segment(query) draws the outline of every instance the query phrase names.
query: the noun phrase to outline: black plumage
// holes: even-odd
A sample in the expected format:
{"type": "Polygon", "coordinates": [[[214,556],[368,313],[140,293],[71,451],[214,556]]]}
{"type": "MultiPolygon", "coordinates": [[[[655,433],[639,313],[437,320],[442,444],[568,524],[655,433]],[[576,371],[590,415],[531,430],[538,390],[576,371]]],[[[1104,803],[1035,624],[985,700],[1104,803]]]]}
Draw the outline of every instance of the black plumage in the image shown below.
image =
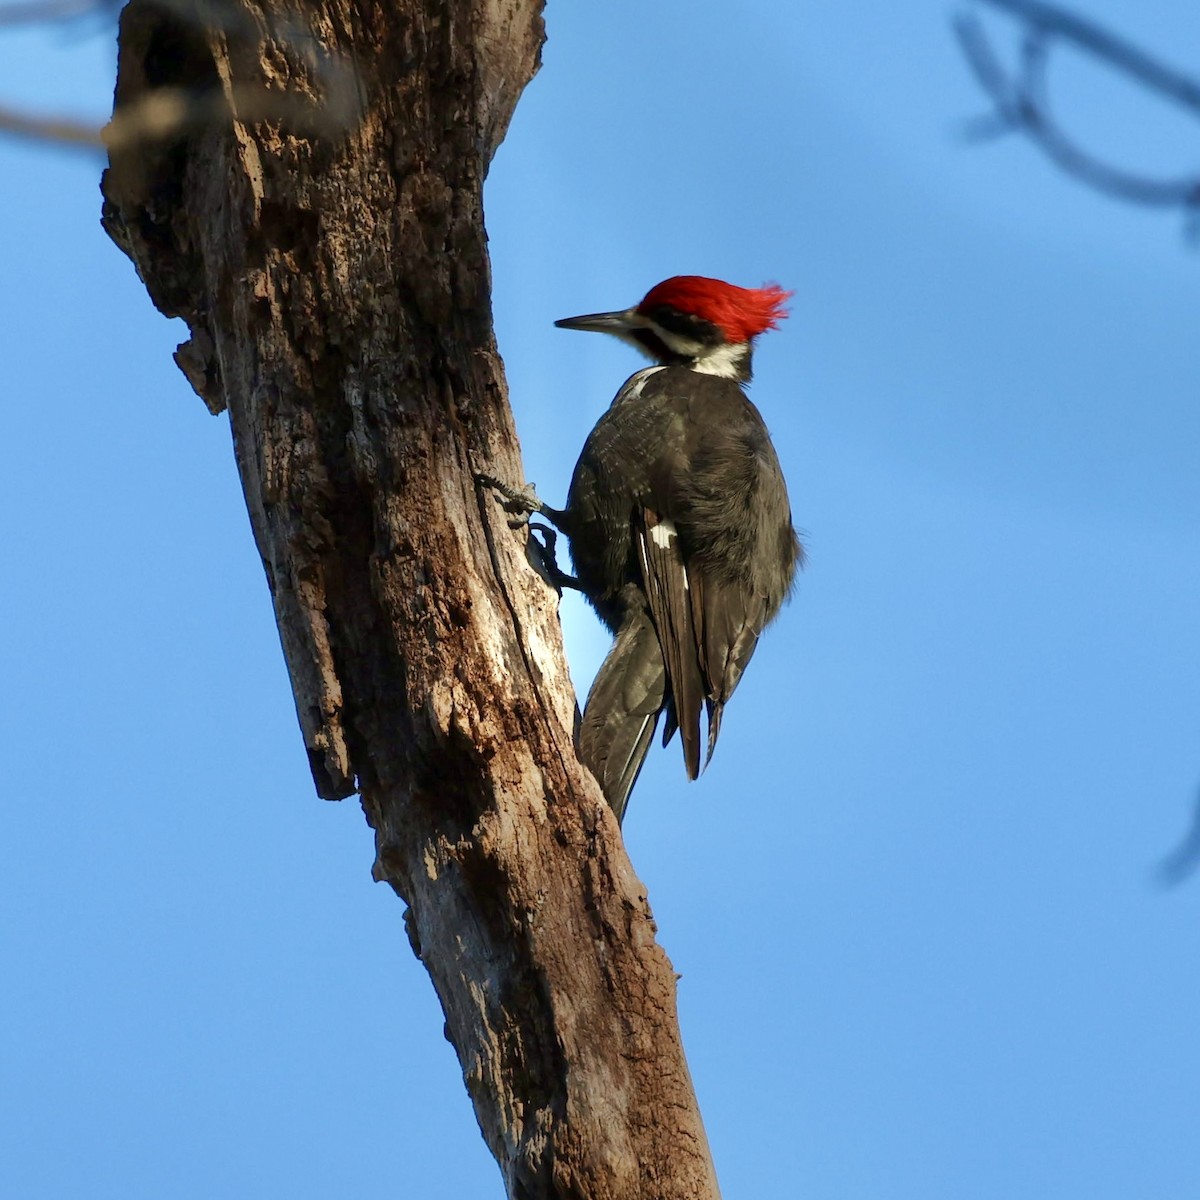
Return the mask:
{"type": "Polygon", "coordinates": [[[761,634],[788,594],[800,556],[782,473],[762,418],[737,381],[674,365],[639,371],[625,384],[586,442],[573,477],[566,508],[554,518],[570,539],[576,575],[582,590],[616,638],[589,694],[581,725],[580,754],[597,775],[613,808],[622,815],[661,711],[667,713],[666,740],[679,728],[689,778],[700,773],[700,710],[707,709],[707,760],[716,744],[723,708],[736,688],[761,634]]]}

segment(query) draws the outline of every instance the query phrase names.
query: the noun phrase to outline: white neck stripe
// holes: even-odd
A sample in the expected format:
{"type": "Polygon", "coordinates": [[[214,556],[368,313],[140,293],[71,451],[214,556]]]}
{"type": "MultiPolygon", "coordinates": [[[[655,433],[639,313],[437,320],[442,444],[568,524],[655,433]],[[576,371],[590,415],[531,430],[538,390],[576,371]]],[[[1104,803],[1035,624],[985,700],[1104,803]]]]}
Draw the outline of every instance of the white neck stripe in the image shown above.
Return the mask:
{"type": "Polygon", "coordinates": [[[692,361],[691,368],[699,372],[724,378],[739,379],[744,374],[748,343],[725,343],[692,361]]]}

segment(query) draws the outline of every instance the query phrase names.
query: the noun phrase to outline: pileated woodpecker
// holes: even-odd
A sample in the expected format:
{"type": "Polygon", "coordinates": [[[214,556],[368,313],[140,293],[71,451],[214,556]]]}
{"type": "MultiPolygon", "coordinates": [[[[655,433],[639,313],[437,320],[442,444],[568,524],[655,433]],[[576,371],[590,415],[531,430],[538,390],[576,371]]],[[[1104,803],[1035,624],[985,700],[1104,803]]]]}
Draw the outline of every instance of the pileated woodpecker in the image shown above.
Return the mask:
{"type": "Polygon", "coordinates": [[[587,698],[578,733],[579,757],[594,773],[620,821],[661,714],[665,713],[664,746],[678,728],[689,779],[700,774],[700,711],[707,709],[707,764],[717,741],[724,706],[734,692],[762,634],[790,591],[803,552],[792,524],[785,482],[764,422],[742,388],[750,381],[753,339],[787,315],[782,305],[791,294],[774,285],[750,290],[701,276],[676,276],[655,286],[632,309],[560,319],[558,327],[612,333],[643,351],[657,363],[628,378],[587,439],[573,475],[565,510],[549,508],[529,489],[511,489],[484,475],[479,480],[505,494],[511,511],[540,512],[569,537],[577,578],[560,577],[582,591],[616,638],[587,698]]]}

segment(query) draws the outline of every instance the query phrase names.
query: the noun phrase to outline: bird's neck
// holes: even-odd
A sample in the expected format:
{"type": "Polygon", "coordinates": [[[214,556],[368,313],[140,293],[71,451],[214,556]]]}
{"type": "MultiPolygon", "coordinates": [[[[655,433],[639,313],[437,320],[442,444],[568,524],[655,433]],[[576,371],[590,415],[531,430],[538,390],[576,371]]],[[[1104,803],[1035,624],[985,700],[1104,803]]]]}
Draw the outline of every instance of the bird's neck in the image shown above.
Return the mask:
{"type": "Polygon", "coordinates": [[[709,341],[653,326],[637,328],[617,335],[636,346],[660,366],[683,366],[701,373],[748,383],[751,378],[751,342],[709,341]]]}
{"type": "Polygon", "coordinates": [[[685,365],[697,372],[735,380],[741,383],[748,383],[751,378],[751,347],[749,341],[740,343],[722,343],[686,360],[685,365]]]}

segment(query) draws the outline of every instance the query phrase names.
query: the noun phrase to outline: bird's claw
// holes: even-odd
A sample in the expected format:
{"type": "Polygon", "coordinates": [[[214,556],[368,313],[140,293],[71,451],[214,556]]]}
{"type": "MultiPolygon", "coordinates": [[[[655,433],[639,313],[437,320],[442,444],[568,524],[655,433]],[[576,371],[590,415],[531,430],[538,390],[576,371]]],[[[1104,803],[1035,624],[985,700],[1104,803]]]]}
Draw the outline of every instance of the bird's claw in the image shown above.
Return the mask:
{"type": "Polygon", "coordinates": [[[532,542],[537,545],[541,569],[539,573],[561,593],[564,588],[583,591],[579,580],[563,571],[558,565],[556,551],[558,532],[551,527],[542,523],[528,522],[532,542]],[[541,539],[533,535],[542,534],[541,539]]]}
{"type": "Polygon", "coordinates": [[[474,478],[477,484],[499,493],[501,506],[510,516],[509,527],[516,529],[528,524],[531,516],[542,510],[543,504],[536,492],[534,485],[530,484],[517,487],[508,484],[489,474],[477,473],[474,478]]]}
{"type": "Polygon", "coordinates": [[[534,524],[530,518],[535,514],[544,514],[551,521],[563,514],[543,504],[532,484],[515,487],[485,473],[475,473],[476,484],[497,492],[502,509],[510,515],[508,526],[514,529],[525,527],[531,532],[527,552],[531,563],[545,581],[561,593],[564,587],[582,591],[582,586],[577,579],[561,570],[556,559],[557,531],[549,525],[539,522],[534,524]]]}

